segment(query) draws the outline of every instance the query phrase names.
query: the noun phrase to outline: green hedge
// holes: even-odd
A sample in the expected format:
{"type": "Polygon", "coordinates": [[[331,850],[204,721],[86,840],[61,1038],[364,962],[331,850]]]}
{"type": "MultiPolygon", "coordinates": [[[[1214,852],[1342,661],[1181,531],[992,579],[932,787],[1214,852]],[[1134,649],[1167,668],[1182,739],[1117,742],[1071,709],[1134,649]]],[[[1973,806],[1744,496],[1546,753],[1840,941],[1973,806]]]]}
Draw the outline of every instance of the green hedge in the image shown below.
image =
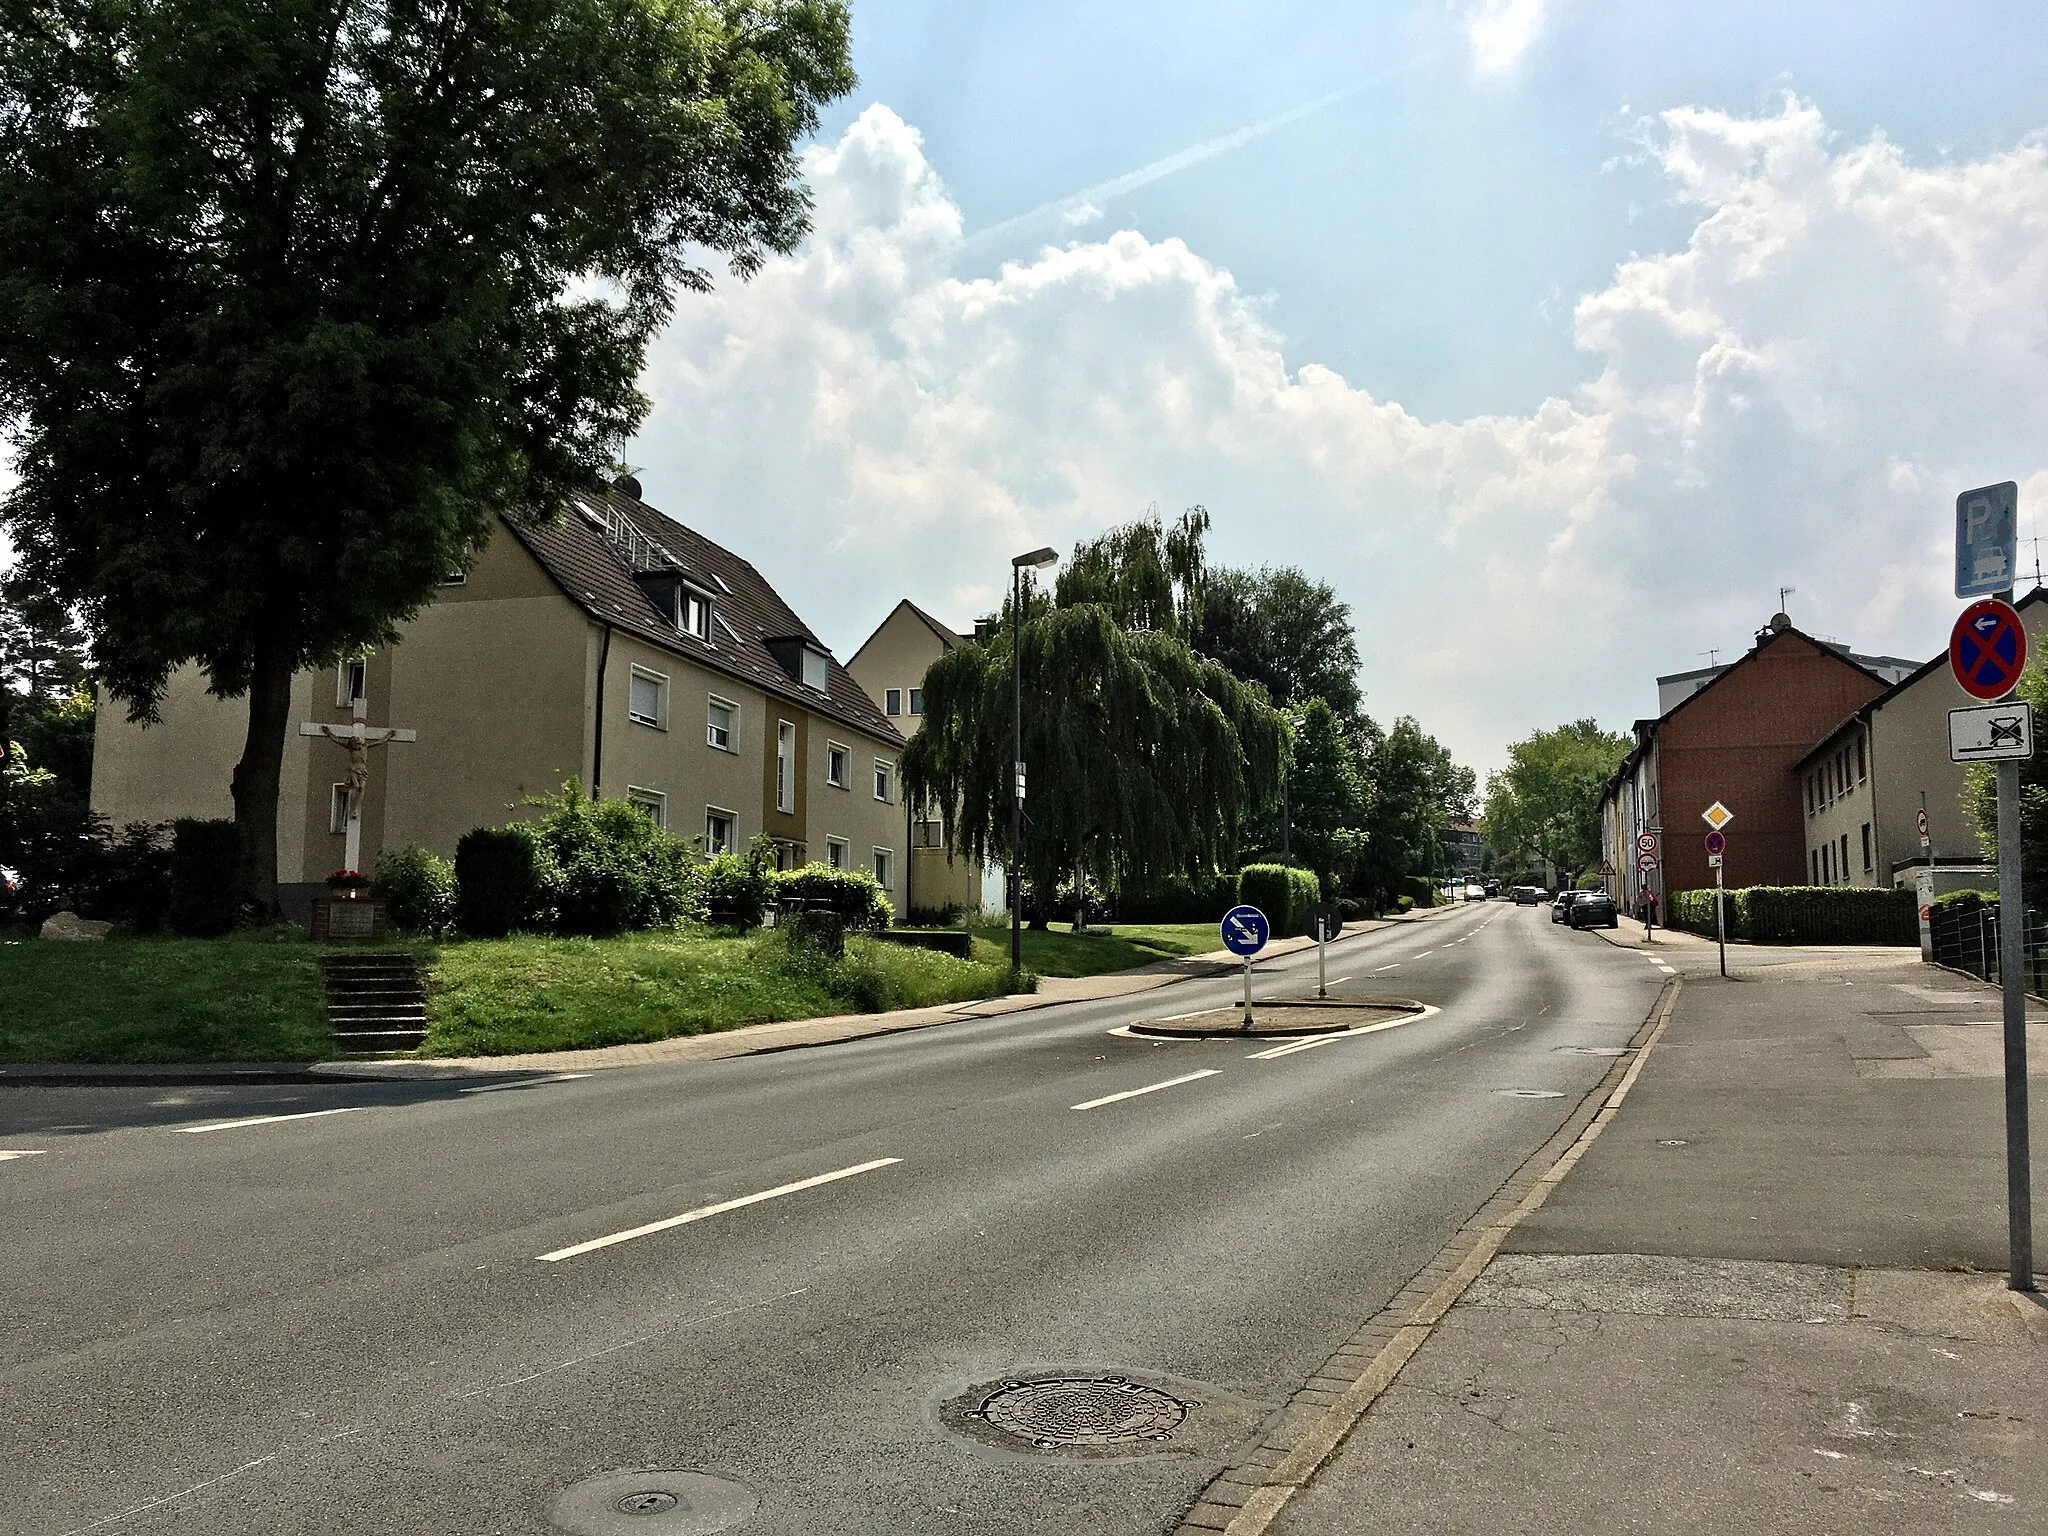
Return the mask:
{"type": "Polygon", "coordinates": [[[1321,899],[1320,882],[1312,872],[1298,867],[1273,864],[1248,865],[1239,873],[1238,898],[1240,903],[1257,907],[1266,915],[1274,938],[1304,935],[1310,931],[1312,912],[1321,899]]]}
{"type": "MultiPolygon", "coordinates": [[[[1918,942],[1918,922],[1914,894],[1910,890],[1861,887],[1777,887],[1760,886],[1727,890],[1727,938],[1754,943],[1886,944],[1910,945],[1918,942]]],[[[1662,914],[1667,926],[1709,937],[1715,936],[1714,890],[1698,889],[1673,893],[1662,914]]]]}
{"type": "Polygon", "coordinates": [[[1238,901],[1238,875],[1230,872],[1218,872],[1200,880],[1170,882],[1142,892],[1119,891],[1114,902],[1115,921],[1134,924],[1216,923],[1238,901]]]}
{"type": "Polygon", "coordinates": [[[169,924],[177,934],[196,937],[220,937],[232,931],[241,919],[242,910],[237,878],[239,838],[234,820],[206,820],[186,818],[174,821],[169,866],[170,899],[169,924]]]}
{"type": "Polygon", "coordinates": [[[516,929],[543,930],[553,927],[551,893],[558,876],[536,832],[529,824],[518,823],[502,828],[475,828],[458,841],[454,865],[456,882],[455,925],[464,936],[501,939],[516,929]]]}
{"type": "Polygon", "coordinates": [[[893,909],[876,877],[866,870],[836,869],[816,863],[772,876],[773,895],[779,903],[800,904],[807,910],[825,909],[838,913],[849,929],[876,930],[888,927],[893,919],[893,909]]]}

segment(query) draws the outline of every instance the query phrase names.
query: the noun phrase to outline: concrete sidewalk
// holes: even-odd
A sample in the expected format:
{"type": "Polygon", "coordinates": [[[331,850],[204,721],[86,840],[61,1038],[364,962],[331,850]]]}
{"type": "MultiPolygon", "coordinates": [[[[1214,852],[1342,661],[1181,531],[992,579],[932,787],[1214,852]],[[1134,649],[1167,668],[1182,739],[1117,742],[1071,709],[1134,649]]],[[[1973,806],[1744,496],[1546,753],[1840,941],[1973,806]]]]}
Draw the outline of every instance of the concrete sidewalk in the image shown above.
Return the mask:
{"type": "MultiPolygon", "coordinates": [[[[1344,1536],[1366,1532],[1919,1532],[2048,1530],[2048,1473],[2041,1426],[2048,1392],[2048,1309],[2007,1289],[2003,1119],[1995,990],[1916,963],[1876,968],[1867,961],[1688,979],[1624,1099],[1557,1184],[1490,1228],[1500,1254],[1442,1274],[1435,1300],[1388,1325],[1391,1366],[1353,1386],[1364,1416],[1314,1473],[1241,1479],[1189,1522],[1239,1535],[1344,1536]]],[[[2030,1076],[2048,1072],[2048,1011],[2030,1030],[2030,1076]]],[[[2035,1166],[2048,1151],[2042,1104],[2035,1113],[2035,1166]]]]}

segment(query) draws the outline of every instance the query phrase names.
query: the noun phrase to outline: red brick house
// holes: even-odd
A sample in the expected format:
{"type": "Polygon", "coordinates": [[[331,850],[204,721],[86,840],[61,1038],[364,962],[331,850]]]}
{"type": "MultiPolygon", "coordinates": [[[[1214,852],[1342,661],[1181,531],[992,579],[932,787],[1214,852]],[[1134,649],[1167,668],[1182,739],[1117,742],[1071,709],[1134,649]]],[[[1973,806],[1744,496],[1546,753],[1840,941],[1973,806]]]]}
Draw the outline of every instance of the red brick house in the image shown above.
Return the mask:
{"type": "Polygon", "coordinates": [[[1662,867],[1650,882],[1661,901],[1671,892],[1714,885],[1706,860],[1702,813],[1717,800],[1733,812],[1724,871],[1728,887],[1808,884],[1805,820],[1799,764],[1816,742],[1887,687],[1886,680],[1849,660],[1842,652],[1798,631],[1780,613],[1738,663],[1656,719],[1636,722],[1636,746],[1604,788],[1601,806],[1603,855],[1618,872],[1612,887],[1631,905],[1644,880],[1636,870],[1636,839],[1647,829],[1661,828],[1662,867]]]}

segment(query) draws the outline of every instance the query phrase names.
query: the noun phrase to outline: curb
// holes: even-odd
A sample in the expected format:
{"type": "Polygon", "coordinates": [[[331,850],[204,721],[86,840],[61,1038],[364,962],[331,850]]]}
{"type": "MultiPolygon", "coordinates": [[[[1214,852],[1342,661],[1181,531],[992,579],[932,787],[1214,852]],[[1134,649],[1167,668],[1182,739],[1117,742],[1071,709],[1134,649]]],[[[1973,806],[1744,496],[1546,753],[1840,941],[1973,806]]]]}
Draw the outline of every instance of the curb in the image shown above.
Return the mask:
{"type": "Polygon", "coordinates": [[[1316,1474],[1434,1332],[1436,1326],[1495,1257],[1513,1229],[1543,1204],[1617,1113],[1667,1027],[1683,984],[1676,976],[1667,983],[1630,1045],[1551,1139],[1521,1166],[1393,1301],[1352,1338],[1289,1401],[1257,1447],[1240,1464],[1215,1478],[1175,1531],[1178,1536],[1264,1536],[1294,1494],[1316,1474]]]}
{"type": "Polygon", "coordinates": [[[353,1070],[361,1064],[342,1062],[329,1071],[324,1064],[263,1063],[183,1064],[150,1065],[41,1064],[27,1063],[0,1067],[0,1087],[154,1086],[265,1085],[387,1080],[385,1075],[353,1070]]]}

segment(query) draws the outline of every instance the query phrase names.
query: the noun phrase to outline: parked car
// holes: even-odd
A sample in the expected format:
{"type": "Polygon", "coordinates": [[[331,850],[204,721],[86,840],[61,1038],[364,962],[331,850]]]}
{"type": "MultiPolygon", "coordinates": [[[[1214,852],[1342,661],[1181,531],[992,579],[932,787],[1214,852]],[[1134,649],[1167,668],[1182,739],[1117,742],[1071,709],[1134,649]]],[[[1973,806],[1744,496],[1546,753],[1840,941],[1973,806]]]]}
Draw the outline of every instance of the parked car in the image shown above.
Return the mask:
{"type": "Polygon", "coordinates": [[[1567,887],[1559,890],[1553,901],[1551,916],[1553,922],[1565,922],[1567,911],[1579,893],[1571,888],[1567,887]]]}
{"type": "Polygon", "coordinates": [[[1604,891],[1580,892],[1564,916],[1569,927],[1578,928],[1601,926],[1618,929],[1618,910],[1612,897],[1604,891]]]}
{"type": "Polygon", "coordinates": [[[1541,895],[1540,891],[1535,886],[1516,886],[1513,891],[1513,900],[1515,905],[1536,905],[1541,895]]]}
{"type": "Polygon", "coordinates": [[[1496,899],[1500,893],[1500,882],[1496,880],[1485,880],[1482,885],[1486,899],[1496,899]]]}
{"type": "Polygon", "coordinates": [[[1469,883],[1463,887],[1463,900],[1468,901],[1482,901],[1486,899],[1487,894],[1483,886],[1475,883],[1469,883]]]}

